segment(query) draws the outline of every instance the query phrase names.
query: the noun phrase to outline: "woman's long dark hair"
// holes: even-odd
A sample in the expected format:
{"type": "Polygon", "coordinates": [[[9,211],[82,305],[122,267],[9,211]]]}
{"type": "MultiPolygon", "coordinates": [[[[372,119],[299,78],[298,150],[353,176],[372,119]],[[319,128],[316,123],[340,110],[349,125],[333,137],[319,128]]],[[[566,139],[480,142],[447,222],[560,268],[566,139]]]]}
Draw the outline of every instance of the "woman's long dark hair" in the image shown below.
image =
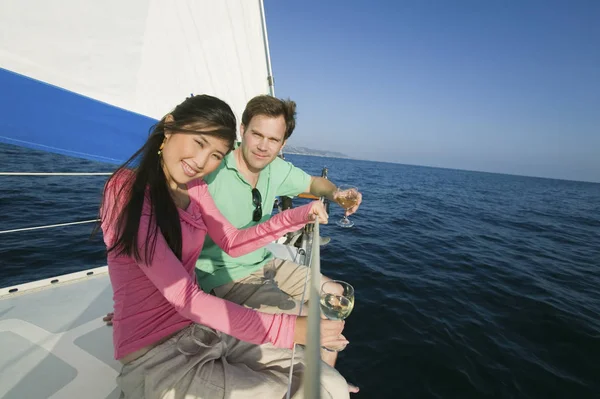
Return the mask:
{"type": "Polygon", "coordinates": [[[159,229],[174,254],[182,260],[182,235],[178,211],[171,194],[163,168],[159,150],[165,138],[165,129],[177,133],[200,133],[214,136],[228,141],[230,152],[233,147],[236,137],[236,119],[230,107],[220,99],[206,95],[196,95],[188,98],[169,113],[173,118],[173,122],[166,122],[166,115],[153,127],[145,144],[137,152],[115,171],[106,183],[100,213],[103,223],[116,223],[116,239],[107,252],[116,251],[117,255],[128,255],[149,265],[153,258],[159,229]],[[145,240],[146,244],[143,259],[138,246],[138,234],[145,199],[151,203],[150,225],[145,240]],[[114,205],[105,207],[105,199],[114,197],[114,205]],[[107,215],[102,209],[114,209],[111,215],[107,215]],[[108,197],[107,190],[113,190],[108,197]],[[112,180],[119,179],[118,185],[112,180]],[[125,204],[119,208],[116,204],[125,204]],[[129,169],[134,173],[126,173],[129,169]]]}

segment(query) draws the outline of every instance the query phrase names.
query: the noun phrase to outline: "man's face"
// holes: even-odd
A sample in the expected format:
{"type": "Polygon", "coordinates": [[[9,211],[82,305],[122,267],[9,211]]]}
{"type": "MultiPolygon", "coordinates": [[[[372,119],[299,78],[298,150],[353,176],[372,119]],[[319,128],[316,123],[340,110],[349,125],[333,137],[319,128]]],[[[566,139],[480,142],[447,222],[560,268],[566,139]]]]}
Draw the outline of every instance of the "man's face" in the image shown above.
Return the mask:
{"type": "Polygon", "coordinates": [[[258,172],[263,169],[277,157],[281,149],[285,143],[284,139],[286,128],[285,120],[283,116],[273,117],[262,115],[257,115],[251,119],[247,126],[241,124],[242,141],[241,148],[243,157],[251,172],[258,172]]]}

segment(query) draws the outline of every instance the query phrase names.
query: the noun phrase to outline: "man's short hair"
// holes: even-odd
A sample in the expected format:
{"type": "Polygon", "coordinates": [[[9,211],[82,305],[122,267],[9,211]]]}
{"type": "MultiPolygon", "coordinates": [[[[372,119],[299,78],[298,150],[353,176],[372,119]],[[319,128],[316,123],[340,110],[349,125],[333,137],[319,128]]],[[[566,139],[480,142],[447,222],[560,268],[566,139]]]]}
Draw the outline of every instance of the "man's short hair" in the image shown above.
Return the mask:
{"type": "Polygon", "coordinates": [[[242,123],[244,126],[248,126],[253,117],[260,115],[275,117],[283,116],[286,124],[286,129],[284,137],[286,141],[291,135],[295,127],[296,107],[296,103],[288,99],[284,100],[268,95],[260,95],[251,99],[247,104],[242,116],[242,123]]]}

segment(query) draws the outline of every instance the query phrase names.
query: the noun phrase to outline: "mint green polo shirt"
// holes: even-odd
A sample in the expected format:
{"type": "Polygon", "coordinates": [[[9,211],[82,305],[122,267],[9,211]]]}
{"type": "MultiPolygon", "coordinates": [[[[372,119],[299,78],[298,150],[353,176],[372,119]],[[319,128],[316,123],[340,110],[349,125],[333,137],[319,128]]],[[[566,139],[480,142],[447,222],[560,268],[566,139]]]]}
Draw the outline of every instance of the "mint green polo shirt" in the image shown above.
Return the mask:
{"type": "MultiPolygon", "coordinates": [[[[252,187],[240,173],[237,168],[236,160],[233,151],[224,158],[218,169],[204,178],[208,185],[208,189],[221,213],[228,219],[231,224],[240,229],[246,228],[267,220],[271,217],[275,196],[295,196],[306,191],[309,187],[311,176],[302,170],[294,166],[289,162],[277,158],[261,171],[256,188],[261,192],[263,216],[259,222],[252,222],[252,215],[255,209],[252,200],[252,187]]],[[[199,286],[206,292],[210,292],[214,288],[227,283],[247,276],[259,269],[274,256],[267,249],[262,248],[243,256],[235,258],[229,256],[207,236],[200,256],[196,263],[196,273],[199,286]]]]}

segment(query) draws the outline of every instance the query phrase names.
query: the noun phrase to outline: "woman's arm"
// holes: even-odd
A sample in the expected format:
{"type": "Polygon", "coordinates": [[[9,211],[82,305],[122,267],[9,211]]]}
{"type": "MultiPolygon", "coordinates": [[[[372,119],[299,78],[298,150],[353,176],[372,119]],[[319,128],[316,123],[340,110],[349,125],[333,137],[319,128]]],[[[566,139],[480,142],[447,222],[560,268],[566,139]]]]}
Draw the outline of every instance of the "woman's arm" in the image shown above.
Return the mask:
{"type": "MultiPolygon", "coordinates": [[[[261,313],[205,293],[199,289],[195,281],[172,251],[158,229],[154,254],[150,263],[143,259],[137,265],[158,290],[176,310],[179,314],[188,319],[223,332],[241,340],[256,344],[271,343],[278,347],[291,348],[293,344],[296,317],[289,315],[273,315],[261,313]]],[[[143,248],[148,244],[146,240],[148,229],[152,227],[149,222],[150,208],[145,203],[137,236],[137,244],[140,249],[140,254],[144,259],[146,252],[143,248]]],[[[109,219],[102,222],[102,227],[107,245],[115,239],[115,223],[109,219]]],[[[105,211],[115,207],[114,198],[108,193],[105,203],[105,211]]]]}
{"type": "MultiPolygon", "coordinates": [[[[155,252],[150,265],[140,264],[139,267],[161,293],[183,317],[223,332],[241,340],[256,344],[261,344],[269,342],[279,347],[291,348],[293,344],[295,321],[295,317],[287,315],[271,315],[258,312],[208,294],[200,290],[195,282],[171,250],[162,234],[158,232],[155,252]]],[[[147,217],[143,215],[140,226],[138,245],[146,245],[145,239],[148,226],[147,217]]]]}
{"type": "Polygon", "coordinates": [[[256,250],[281,237],[288,232],[297,230],[309,222],[313,205],[309,204],[279,213],[263,223],[241,230],[234,226],[221,214],[207,188],[206,183],[197,187],[200,191],[199,203],[203,219],[208,229],[208,233],[214,242],[232,257],[238,257],[256,250]]]}

